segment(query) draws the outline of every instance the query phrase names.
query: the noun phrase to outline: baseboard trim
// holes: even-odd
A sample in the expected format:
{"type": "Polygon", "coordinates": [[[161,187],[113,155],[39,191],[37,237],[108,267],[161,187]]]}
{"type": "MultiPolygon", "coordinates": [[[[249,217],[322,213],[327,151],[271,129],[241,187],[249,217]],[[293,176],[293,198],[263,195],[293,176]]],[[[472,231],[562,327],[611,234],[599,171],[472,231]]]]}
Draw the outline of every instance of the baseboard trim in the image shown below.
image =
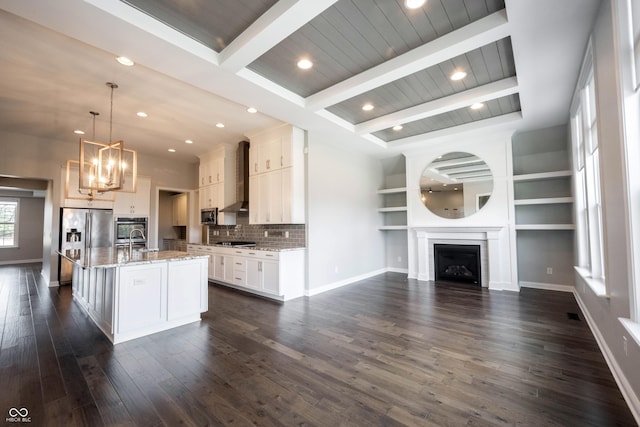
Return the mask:
{"type": "Polygon", "coordinates": [[[573,293],[576,287],[569,285],[554,284],[548,283],[532,282],[524,281],[519,282],[520,287],[537,289],[557,291],[573,293]]]}
{"type": "Polygon", "coordinates": [[[4,265],[21,264],[41,263],[42,263],[42,258],[38,259],[18,260],[4,261],[0,261],[0,265],[4,265]]]}
{"type": "Polygon", "coordinates": [[[356,282],[382,274],[389,270],[385,268],[366,273],[361,275],[355,276],[325,285],[317,288],[311,289],[305,291],[305,296],[309,297],[345,286],[349,285],[356,282]]]}
{"type": "Polygon", "coordinates": [[[634,392],[630,384],[621,369],[601,333],[582,300],[579,293],[574,291],[573,294],[601,351],[610,370],[625,400],[637,423],[640,425],[640,399],[634,392]]]}
{"type": "Polygon", "coordinates": [[[387,272],[391,272],[407,274],[408,276],[408,269],[404,268],[398,268],[390,267],[386,269],[387,272]]]}

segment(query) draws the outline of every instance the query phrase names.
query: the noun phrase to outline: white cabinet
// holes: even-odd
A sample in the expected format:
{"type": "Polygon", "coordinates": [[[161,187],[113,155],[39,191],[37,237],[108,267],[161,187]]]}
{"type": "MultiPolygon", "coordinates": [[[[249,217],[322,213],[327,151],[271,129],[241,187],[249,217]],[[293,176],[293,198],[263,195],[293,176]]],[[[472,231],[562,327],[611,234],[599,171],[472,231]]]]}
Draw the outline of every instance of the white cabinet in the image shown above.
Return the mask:
{"type": "MultiPolygon", "coordinates": [[[[236,195],[235,190],[236,176],[235,151],[233,147],[227,146],[222,146],[204,155],[200,156],[199,177],[199,205],[200,209],[212,209],[216,208],[221,209],[235,202],[236,195]]],[[[218,216],[218,222],[222,225],[235,225],[235,214],[220,212],[218,216]]]]}
{"type": "Polygon", "coordinates": [[[140,265],[118,268],[118,281],[119,285],[117,289],[118,294],[117,298],[118,310],[114,327],[115,333],[122,334],[136,330],[142,329],[166,320],[167,294],[167,263],[153,263],[140,265]]]}
{"type": "Polygon", "coordinates": [[[145,216],[149,216],[150,210],[150,204],[151,182],[150,178],[139,176],[137,178],[136,192],[119,191],[115,195],[115,201],[113,207],[115,215],[125,215],[129,216],[134,215],[140,217],[145,216]]]}
{"type": "Polygon", "coordinates": [[[188,217],[187,198],[187,194],[183,193],[172,197],[172,226],[187,226],[188,217]]]}
{"type": "Polygon", "coordinates": [[[167,320],[171,321],[177,319],[197,313],[207,311],[208,307],[208,288],[201,284],[207,281],[207,276],[206,265],[198,260],[185,260],[185,261],[168,262],[168,285],[167,320]]]}
{"type": "Polygon", "coordinates": [[[304,156],[304,131],[289,125],[285,125],[263,131],[251,137],[250,158],[250,217],[250,224],[276,224],[305,223],[304,156]]]}

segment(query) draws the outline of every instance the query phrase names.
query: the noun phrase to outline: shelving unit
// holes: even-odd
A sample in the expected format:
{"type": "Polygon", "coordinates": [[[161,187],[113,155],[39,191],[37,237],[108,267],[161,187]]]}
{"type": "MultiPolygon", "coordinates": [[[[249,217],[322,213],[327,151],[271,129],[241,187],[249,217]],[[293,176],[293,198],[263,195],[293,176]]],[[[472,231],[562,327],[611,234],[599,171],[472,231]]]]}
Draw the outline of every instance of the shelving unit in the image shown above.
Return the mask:
{"type": "Polygon", "coordinates": [[[512,139],[513,167],[513,207],[514,219],[513,238],[516,246],[518,281],[520,286],[559,289],[570,289],[574,282],[573,264],[574,260],[574,214],[573,179],[571,169],[570,153],[566,126],[559,126],[515,135],[512,139]]]}
{"type": "Polygon", "coordinates": [[[385,214],[384,225],[379,228],[381,230],[407,230],[407,213],[406,187],[398,187],[378,190],[376,194],[381,195],[383,207],[378,208],[378,212],[385,214]]]}

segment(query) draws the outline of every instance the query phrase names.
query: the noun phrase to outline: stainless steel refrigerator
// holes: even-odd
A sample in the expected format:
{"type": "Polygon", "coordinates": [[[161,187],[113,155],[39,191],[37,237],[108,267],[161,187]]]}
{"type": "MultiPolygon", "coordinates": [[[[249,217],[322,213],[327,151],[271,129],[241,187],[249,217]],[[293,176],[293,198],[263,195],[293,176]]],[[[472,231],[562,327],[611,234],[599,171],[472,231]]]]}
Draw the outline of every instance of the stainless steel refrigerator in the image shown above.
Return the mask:
{"type": "MultiPolygon", "coordinates": [[[[79,253],[85,253],[86,249],[102,247],[112,247],[114,236],[114,224],[113,211],[108,209],[61,208],[60,221],[60,232],[59,247],[61,252],[69,250],[79,253]]],[[[67,284],[71,283],[73,270],[73,264],[64,257],[60,257],[59,270],[59,280],[60,284],[67,284]]]]}

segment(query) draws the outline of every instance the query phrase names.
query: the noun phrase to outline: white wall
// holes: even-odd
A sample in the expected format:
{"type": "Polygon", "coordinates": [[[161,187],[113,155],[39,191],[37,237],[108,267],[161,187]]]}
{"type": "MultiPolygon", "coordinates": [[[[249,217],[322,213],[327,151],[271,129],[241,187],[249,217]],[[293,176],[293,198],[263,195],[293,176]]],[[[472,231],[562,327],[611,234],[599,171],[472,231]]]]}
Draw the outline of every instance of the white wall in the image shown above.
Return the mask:
{"type": "MultiPolygon", "coordinates": [[[[65,167],[67,159],[75,159],[78,155],[78,146],[71,136],[68,141],[61,141],[5,132],[0,132],[0,145],[2,152],[0,159],[0,175],[51,180],[51,190],[45,198],[42,251],[43,263],[43,277],[51,284],[57,284],[58,257],[56,253],[59,230],[59,219],[60,197],[64,184],[61,179],[61,168],[65,167]]],[[[198,163],[189,163],[161,158],[148,154],[138,153],[138,174],[151,177],[151,194],[156,194],[156,187],[173,187],[189,189],[197,188],[198,163]]],[[[156,238],[154,214],[156,207],[155,197],[151,197],[150,233],[149,240],[154,242],[156,238]]]]}
{"type": "Polygon", "coordinates": [[[473,227],[503,227],[499,237],[500,253],[502,258],[500,272],[491,280],[504,289],[518,290],[515,269],[515,241],[512,237],[513,220],[511,210],[512,203],[511,150],[511,130],[499,133],[479,133],[471,135],[463,135],[447,141],[425,141],[424,148],[404,152],[407,160],[407,198],[409,231],[408,236],[408,269],[410,278],[418,278],[418,244],[415,230],[424,227],[452,227],[456,228],[473,227]],[[426,166],[438,157],[451,152],[467,152],[475,155],[485,161],[491,170],[493,178],[493,191],[489,200],[482,210],[468,217],[454,219],[439,217],[424,206],[420,194],[420,178],[426,166]]]}
{"type": "Polygon", "coordinates": [[[631,267],[629,263],[630,256],[628,219],[626,215],[626,206],[624,158],[624,144],[622,132],[624,125],[621,110],[622,103],[619,82],[619,60],[615,43],[612,4],[611,0],[603,0],[598,15],[592,36],[593,40],[598,122],[598,133],[601,167],[606,282],[610,294],[608,298],[596,296],[589,286],[577,275],[576,280],[577,297],[594,330],[609,364],[622,387],[624,396],[634,404],[636,417],[640,416],[640,347],[629,337],[618,318],[628,318],[630,314],[630,301],[631,267]],[[623,336],[627,336],[628,352],[623,351],[623,336]]]}
{"type": "Polygon", "coordinates": [[[363,154],[351,152],[326,143],[321,135],[309,132],[308,137],[307,178],[307,211],[308,292],[312,294],[336,287],[358,278],[380,272],[386,267],[385,260],[384,232],[377,230],[382,221],[377,211],[378,201],[376,191],[383,186],[383,174],[381,162],[363,154]]]}

